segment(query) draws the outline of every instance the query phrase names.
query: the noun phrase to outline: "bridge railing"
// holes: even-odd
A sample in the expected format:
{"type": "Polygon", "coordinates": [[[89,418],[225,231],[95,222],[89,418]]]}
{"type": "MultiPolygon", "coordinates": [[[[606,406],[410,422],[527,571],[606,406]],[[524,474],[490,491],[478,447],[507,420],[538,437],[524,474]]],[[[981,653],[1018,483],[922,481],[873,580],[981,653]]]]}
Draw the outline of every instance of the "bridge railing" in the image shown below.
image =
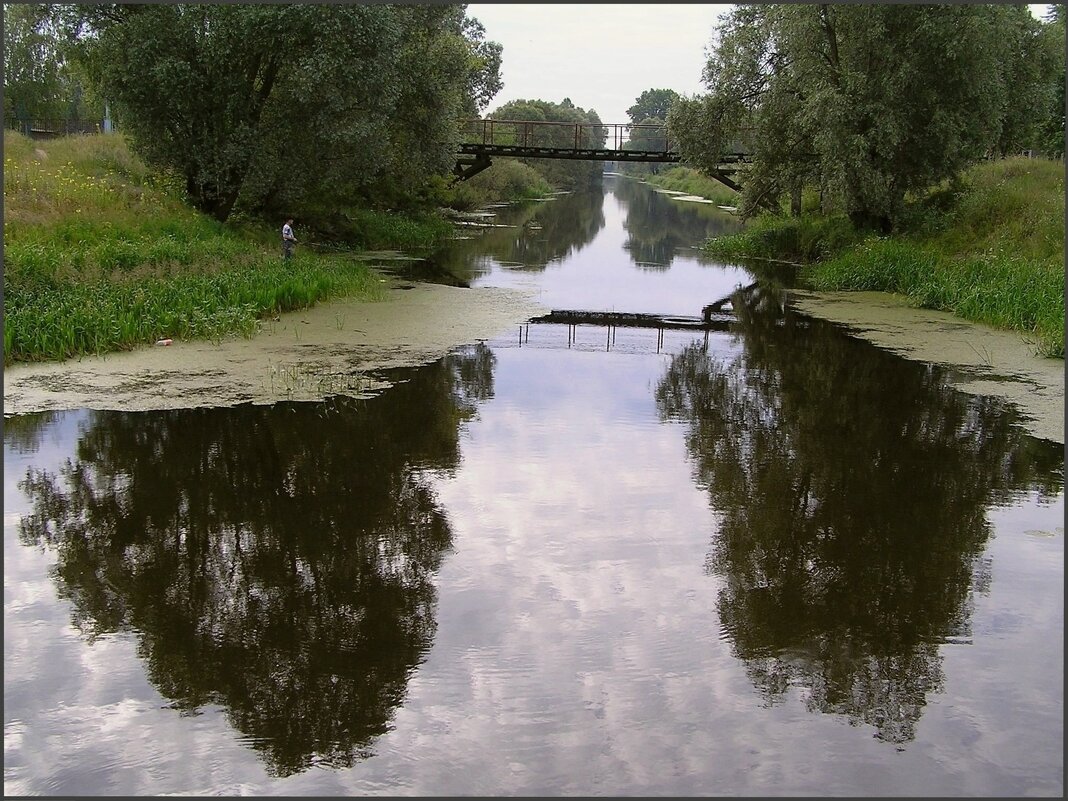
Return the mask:
{"type": "Polygon", "coordinates": [[[461,132],[462,139],[465,143],[498,146],[513,146],[527,148],[630,150],[644,150],[670,153],[674,147],[665,124],[604,124],[484,119],[465,120],[461,132]]]}
{"type": "Polygon", "coordinates": [[[5,118],[5,129],[16,130],[25,135],[34,138],[49,138],[74,134],[89,134],[102,132],[106,128],[102,120],[44,119],[31,119],[5,118]]]}

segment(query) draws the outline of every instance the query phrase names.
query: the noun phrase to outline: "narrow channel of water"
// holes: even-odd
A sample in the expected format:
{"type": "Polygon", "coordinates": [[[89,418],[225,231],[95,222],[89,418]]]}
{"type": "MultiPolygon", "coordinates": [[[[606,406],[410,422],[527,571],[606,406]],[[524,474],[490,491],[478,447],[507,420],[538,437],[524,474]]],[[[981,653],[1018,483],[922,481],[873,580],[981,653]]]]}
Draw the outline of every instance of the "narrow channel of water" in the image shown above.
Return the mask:
{"type": "Polygon", "coordinates": [[[605,189],[497,211],[493,226],[406,270],[412,278],[528,289],[550,309],[667,317],[667,324],[534,324],[416,369],[397,371],[393,388],[372,399],[143,413],[76,411],[5,419],[5,794],[566,795],[1061,795],[1063,791],[1063,447],[1028,436],[1004,402],[950,390],[940,368],[901,359],[789,309],[773,273],[714,264],[693,248],[709,234],[738,224],[714,207],[675,200],[628,179],[607,178],[605,189]],[[682,324],[759,278],[758,287],[732,295],[730,324],[707,331],[682,324]]]}

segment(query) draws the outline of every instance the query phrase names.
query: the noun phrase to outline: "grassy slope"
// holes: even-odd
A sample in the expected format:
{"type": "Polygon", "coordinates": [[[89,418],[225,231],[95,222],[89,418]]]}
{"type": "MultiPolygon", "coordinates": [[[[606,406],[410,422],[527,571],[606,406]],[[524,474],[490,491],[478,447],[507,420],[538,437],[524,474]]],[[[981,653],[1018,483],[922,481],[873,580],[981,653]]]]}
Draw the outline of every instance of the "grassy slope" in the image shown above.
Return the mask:
{"type": "Polygon", "coordinates": [[[10,131],[4,136],[4,362],[43,360],[126,349],[164,338],[218,338],[235,333],[251,335],[264,315],[307,306],[324,299],[344,294],[373,299],[383,296],[377,275],[365,265],[346,255],[317,255],[302,247],[290,265],[283,265],[274,232],[263,228],[226,226],[197,213],[182,203],[173,182],[152,174],[127,148],[119,135],[69,137],[37,143],[10,131]]]}
{"type": "Polygon", "coordinates": [[[658,174],[639,176],[649,183],[664,189],[684,192],[711,200],[721,205],[734,206],[738,204],[738,194],[720,182],[705,176],[695,170],[681,166],[673,166],[658,174]]]}
{"type": "Polygon", "coordinates": [[[808,265],[803,273],[818,290],[877,290],[905,294],[921,307],[951,311],[964,318],[1022,332],[1033,341],[1039,354],[1064,357],[1064,211],[1064,163],[1037,159],[1014,158],[977,165],[965,175],[962,190],[944,187],[911,204],[901,233],[889,237],[865,236],[853,230],[844,216],[758,219],[743,233],[710,241],[705,250],[724,259],[754,256],[804,261],[808,265]]]}

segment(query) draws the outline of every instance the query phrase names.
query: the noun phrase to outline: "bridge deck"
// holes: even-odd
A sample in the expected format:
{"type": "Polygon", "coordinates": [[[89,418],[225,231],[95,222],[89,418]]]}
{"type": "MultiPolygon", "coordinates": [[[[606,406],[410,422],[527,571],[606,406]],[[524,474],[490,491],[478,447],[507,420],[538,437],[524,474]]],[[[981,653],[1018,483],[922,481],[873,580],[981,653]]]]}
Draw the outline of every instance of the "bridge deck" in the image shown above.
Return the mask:
{"type": "Polygon", "coordinates": [[[474,143],[460,143],[459,152],[465,155],[561,159],[648,162],[679,162],[681,157],[678,152],[653,150],[626,150],[620,149],[541,147],[514,145],[501,145],[474,143]]]}
{"type": "MultiPolygon", "coordinates": [[[[492,165],[492,157],[506,157],[659,163],[680,163],[681,156],[666,124],[605,124],[483,119],[466,120],[462,127],[457,162],[453,172],[461,180],[465,180],[492,165]]],[[[734,166],[748,160],[750,154],[739,143],[722,156],[722,168],[713,177],[735,190],[741,188],[726,176],[735,172],[734,166]]]]}

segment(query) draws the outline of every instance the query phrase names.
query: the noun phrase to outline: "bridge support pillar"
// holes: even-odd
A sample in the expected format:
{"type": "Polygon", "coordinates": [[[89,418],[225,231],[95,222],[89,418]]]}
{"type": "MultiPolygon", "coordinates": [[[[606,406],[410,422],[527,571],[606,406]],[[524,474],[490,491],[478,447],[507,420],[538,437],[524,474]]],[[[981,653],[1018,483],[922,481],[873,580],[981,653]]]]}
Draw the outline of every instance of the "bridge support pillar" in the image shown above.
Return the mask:
{"type": "Polygon", "coordinates": [[[491,166],[492,162],[489,156],[484,154],[479,154],[475,156],[462,156],[457,159],[457,162],[453,169],[453,173],[459,181],[464,181],[491,166]]]}

